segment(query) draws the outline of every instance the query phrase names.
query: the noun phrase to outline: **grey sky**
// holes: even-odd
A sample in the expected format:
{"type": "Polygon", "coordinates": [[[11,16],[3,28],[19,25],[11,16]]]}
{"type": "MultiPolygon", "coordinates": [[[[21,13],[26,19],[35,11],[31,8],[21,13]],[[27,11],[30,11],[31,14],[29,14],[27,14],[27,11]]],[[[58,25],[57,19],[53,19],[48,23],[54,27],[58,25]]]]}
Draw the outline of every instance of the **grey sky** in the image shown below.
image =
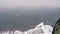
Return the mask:
{"type": "Polygon", "coordinates": [[[60,7],[60,0],[0,0],[0,7],[60,7]]]}

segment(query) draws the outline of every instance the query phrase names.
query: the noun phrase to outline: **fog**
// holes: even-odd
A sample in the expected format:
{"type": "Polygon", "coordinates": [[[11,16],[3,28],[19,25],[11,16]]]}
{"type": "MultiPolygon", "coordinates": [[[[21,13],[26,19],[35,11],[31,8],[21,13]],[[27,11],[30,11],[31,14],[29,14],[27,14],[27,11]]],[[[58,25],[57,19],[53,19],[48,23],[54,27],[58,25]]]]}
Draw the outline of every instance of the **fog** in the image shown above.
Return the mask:
{"type": "Polygon", "coordinates": [[[0,7],[60,7],[60,0],[0,0],[0,7]]]}
{"type": "Polygon", "coordinates": [[[33,13],[40,14],[49,14],[58,12],[58,8],[47,8],[49,7],[45,8],[32,8],[28,7],[30,8],[25,7],[25,8],[20,7],[18,8],[0,8],[0,12],[5,13],[11,13],[15,14],[13,13],[18,14],[35,14],[33,13]]]}

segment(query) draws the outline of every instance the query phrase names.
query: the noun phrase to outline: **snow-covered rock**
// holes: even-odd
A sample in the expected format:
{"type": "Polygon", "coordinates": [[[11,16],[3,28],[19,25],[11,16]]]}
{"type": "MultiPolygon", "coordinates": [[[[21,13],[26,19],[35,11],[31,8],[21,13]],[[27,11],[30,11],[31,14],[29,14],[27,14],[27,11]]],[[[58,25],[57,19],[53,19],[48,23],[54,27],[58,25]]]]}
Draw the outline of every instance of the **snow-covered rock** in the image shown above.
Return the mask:
{"type": "Polygon", "coordinates": [[[34,29],[29,29],[31,30],[26,31],[26,34],[52,34],[53,27],[49,25],[44,25],[44,23],[42,21],[41,23],[37,25],[34,29]]]}
{"type": "Polygon", "coordinates": [[[25,31],[25,34],[34,34],[32,33],[36,30],[33,29],[30,29],[30,30],[25,31]]]}
{"type": "Polygon", "coordinates": [[[35,29],[41,28],[44,27],[44,23],[42,22],[36,26],[35,29]]]}
{"type": "Polygon", "coordinates": [[[52,34],[53,27],[49,25],[44,25],[43,22],[40,24],[39,23],[35,29],[41,31],[40,33],[48,34],[52,34]]]}
{"type": "Polygon", "coordinates": [[[52,34],[53,27],[49,25],[44,25],[44,29],[42,30],[46,33],[44,34],[52,34]]]}

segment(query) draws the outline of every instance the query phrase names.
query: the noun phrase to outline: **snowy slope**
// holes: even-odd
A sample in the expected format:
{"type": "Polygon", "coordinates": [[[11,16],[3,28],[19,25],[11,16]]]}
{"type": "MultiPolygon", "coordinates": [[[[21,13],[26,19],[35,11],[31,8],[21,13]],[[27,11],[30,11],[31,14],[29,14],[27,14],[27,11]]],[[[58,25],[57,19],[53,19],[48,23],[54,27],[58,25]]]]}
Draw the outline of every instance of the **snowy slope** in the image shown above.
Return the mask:
{"type": "MultiPolygon", "coordinates": [[[[15,31],[14,34],[48,34],[52,34],[53,27],[49,25],[44,25],[44,23],[42,22],[39,24],[34,28],[23,32],[18,30],[15,31]]],[[[9,31],[5,32],[1,33],[3,34],[9,34],[9,31]]],[[[13,34],[12,32],[11,30],[11,34],[13,34]]]]}

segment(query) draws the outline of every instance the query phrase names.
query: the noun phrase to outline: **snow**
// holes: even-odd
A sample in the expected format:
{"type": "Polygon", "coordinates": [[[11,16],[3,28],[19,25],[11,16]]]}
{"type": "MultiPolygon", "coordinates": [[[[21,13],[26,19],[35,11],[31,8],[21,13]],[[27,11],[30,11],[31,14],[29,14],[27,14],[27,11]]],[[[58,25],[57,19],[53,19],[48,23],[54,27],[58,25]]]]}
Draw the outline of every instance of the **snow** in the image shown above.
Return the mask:
{"type": "Polygon", "coordinates": [[[24,32],[17,30],[16,30],[14,34],[24,34],[24,32]]]}
{"type": "MultiPolygon", "coordinates": [[[[8,34],[9,33],[9,31],[4,32],[2,34],[8,34]]],[[[1,33],[0,34],[1,34],[1,33]]]]}
{"type": "MultiPolygon", "coordinates": [[[[44,25],[44,23],[42,22],[39,24],[34,28],[23,32],[18,30],[15,31],[14,34],[52,34],[53,27],[49,25],[44,25]]],[[[1,34],[9,34],[9,30],[8,32],[4,32],[1,34]]]]}

